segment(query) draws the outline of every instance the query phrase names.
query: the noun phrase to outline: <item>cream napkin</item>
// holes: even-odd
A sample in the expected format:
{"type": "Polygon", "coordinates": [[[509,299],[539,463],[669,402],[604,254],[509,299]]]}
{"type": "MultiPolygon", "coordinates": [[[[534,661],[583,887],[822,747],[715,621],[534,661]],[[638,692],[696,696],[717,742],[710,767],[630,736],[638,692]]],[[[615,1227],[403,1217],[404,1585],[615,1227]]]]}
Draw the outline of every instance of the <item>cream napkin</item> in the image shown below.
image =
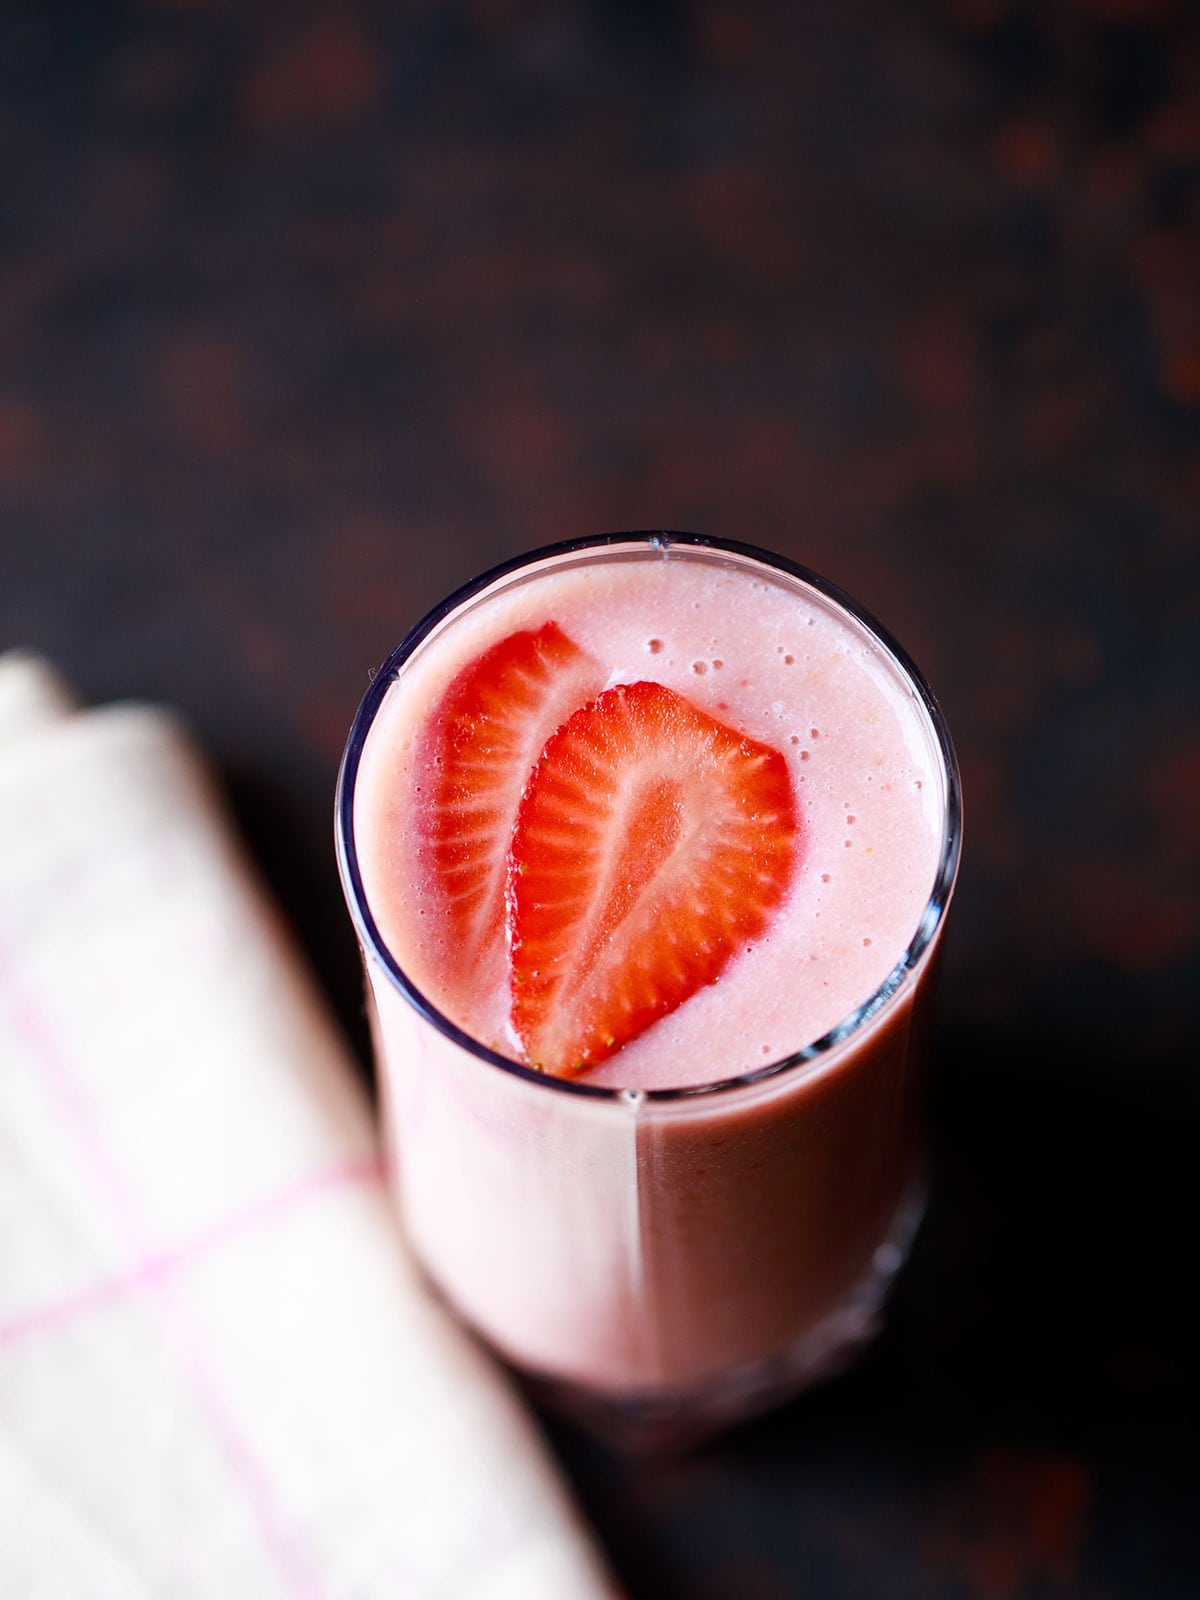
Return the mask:
{"type": "Polygon", "coordinates": [[[42,662],[16,655],[0,660],[0,1594],[7,1600],[436,1600],[586,1600],[614,1593],[530,1426],[500,1375],[422,1290],[381,1184],[376,1132],[341,1045],[278,920],[243,860],[196,754],[169,716],[133,706],[81,714],[42,662]]]}

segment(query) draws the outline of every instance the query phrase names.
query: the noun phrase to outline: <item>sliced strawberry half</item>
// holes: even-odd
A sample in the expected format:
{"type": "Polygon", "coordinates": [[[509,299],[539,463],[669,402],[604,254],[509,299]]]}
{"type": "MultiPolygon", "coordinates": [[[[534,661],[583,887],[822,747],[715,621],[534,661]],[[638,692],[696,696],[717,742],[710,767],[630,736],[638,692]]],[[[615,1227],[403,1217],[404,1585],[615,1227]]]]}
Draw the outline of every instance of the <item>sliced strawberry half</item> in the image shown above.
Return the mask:
{"type": "Polygon", "coordinates": [[[580,705],[596,694],[604,679],[603,669],[552,620],[535,631],[514,632],[484,652],[453,679],[429,724],[421,825],[424,850],[434,884],[445,950],[444,972],[451,978],[473,975],[482,959],[502,953],[506,860],[519,801],[532,769],[549,735],[580,705]]]}
{"type": "Polygon", "coordinates": [[[720,976],[733,957],[763,932],[793,879],[799,854],[799,828],[789,772],[781,753],[711,718],[682,696],[657,682],[638,682],[609,689],[576,713],[549,739],[520,802],[509,862],[507,915],[510,944],[513,1024],[530,1064],[554,1075],[570,1076],[604,1059],[720,976]]]}

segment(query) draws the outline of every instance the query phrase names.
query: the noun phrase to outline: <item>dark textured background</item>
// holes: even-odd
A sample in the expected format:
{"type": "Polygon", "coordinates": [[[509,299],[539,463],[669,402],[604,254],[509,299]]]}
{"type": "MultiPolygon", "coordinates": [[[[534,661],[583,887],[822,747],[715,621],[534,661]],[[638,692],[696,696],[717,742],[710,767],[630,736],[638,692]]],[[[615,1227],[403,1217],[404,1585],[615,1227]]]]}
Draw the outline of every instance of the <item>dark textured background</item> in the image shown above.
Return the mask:
{"type": "Polygon", "coordinates": [[[330,811],[336,759],[368,670],[427,607],[482,567],[559,536],[668,525],[764,543],[825,572],[878,612],[912,649],[942,697],[962,754],[969,819],[933,1089],[936,1201],[884,1342],[857,1372],[679,1465],[631,1467],[553,1424],[554,1442],[637,1600],[1045,1600],[1179,1600],[1200,1590],[1195,1277],[1200,1096],[1194,1043],[1199,928],[1200,26],[1186,3],[821,0],[812,3],[408,4],[24,3],[0,8],[0,638],[52,651],[91,697],[150,696],[182,706],[221,765],[252,842],[361,1050],[357,970],[332,866],[330,811]]]}

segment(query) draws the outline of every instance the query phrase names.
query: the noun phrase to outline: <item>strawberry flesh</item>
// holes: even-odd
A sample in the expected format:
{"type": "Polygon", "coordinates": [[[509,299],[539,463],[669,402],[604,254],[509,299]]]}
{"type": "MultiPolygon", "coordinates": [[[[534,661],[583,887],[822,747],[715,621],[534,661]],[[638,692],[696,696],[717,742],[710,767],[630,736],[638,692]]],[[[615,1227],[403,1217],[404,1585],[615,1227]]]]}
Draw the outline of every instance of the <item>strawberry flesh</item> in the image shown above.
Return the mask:
{"type": "Polygon", "coordinates": [[[567,1077],[597,1064],[720,976],[733,958],[763,933],[793,880],[799,857],[799,825],[788,767],[780,752],[717,721],[671,689],[651,681],[612,687],[579,710],[549,738],[520,801],[508,864],[507,906],[513,1027],[531,1066],[567,1077]]]}
{"type": "Polygon", "coordinates": [[[531,771],[549,735],[603,684],[603,669],[552,620],[535,630],[515,632],[488,649],[454,677],[430,722],[423,762],[427,772],[418,824],[430,880],[436,887],[432,914],[437,918],[444,973],[452,989],[468,991],[482,963],[502,960],[506,863],[518,805],[531,771]]]}

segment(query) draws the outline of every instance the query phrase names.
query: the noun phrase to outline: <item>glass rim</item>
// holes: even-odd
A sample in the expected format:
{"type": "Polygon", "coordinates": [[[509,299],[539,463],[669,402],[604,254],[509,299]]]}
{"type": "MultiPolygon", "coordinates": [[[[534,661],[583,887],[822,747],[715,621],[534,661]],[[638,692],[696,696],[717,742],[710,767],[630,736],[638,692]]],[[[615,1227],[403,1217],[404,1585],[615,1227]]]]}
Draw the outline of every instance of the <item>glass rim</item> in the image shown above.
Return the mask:
{"type": "Polygon", "coordinates": [[[339,875],[350,915],[363,950],[380,964],[395,989],[435,1030],[483,1062],[544,1089],[602,1101],[677,1102],[745,1090],[822,1062],[906,992],[932,947],[951,898],[960,859],[962,810],[960,770],[944,714],[919,668],[890,632],[840,587],[797,562],[746,543],[671,529],[594,535],[561,541],[515,556],[460,586],[409,630],[376,671],[354,717],[340,766],[335,799],[335,841],[339,875]],[[621,549],[644,554],[668,554],[673,548],[736,557],[759,564],[810,587],[864,627],[909,684],[929,719],[946,781],[942,842],[933,886],[909,944],[883,982],[839,1023],[809,1044],[763,1067],[712,1082],[632,1091],[541,1072],[483,1045],[441,1012],[404,971],[382,937],[369,906],[359,864],[354,835],[354,798],[361,756],[373,722],[398,671],[441,623],[478,594],[523,569],[557,558],[621,549]]]}

